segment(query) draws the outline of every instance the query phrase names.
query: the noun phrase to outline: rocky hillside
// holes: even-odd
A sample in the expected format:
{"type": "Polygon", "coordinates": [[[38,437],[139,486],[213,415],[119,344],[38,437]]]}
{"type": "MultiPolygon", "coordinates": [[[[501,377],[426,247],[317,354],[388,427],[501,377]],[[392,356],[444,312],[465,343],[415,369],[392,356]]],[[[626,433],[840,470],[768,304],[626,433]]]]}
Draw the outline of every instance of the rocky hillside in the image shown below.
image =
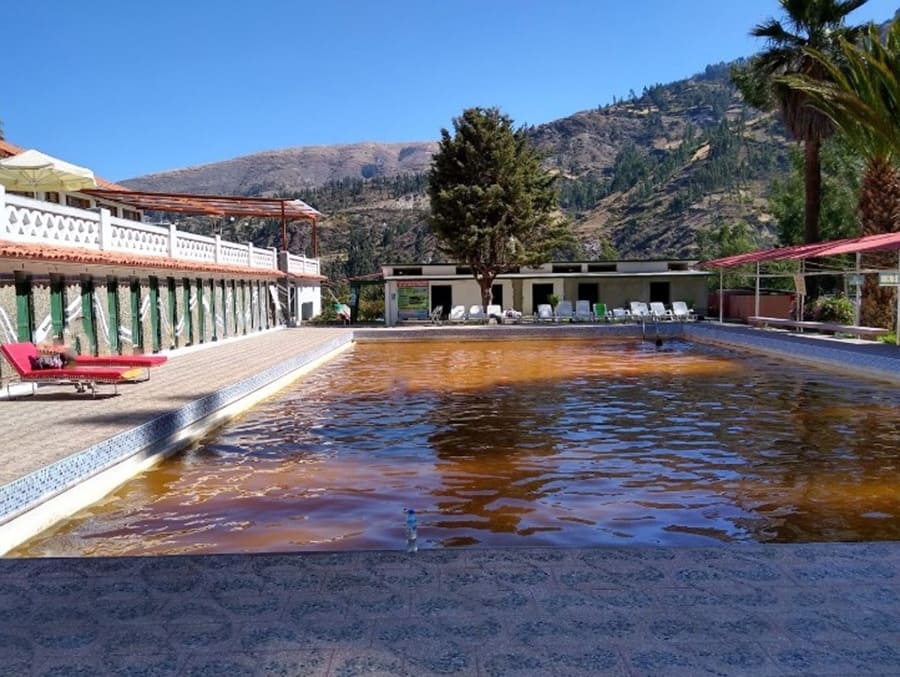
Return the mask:
{"type": "Polygon", "coordinates": [[[391,144],[369,143],[329,146],[300,147],[262,152],[221,162],[153,174],[119,182],[136,190],[203,194],[256,195],[264,196],[317,187],[349,177],[370,178],[427,172],[437,142],[412,142],[391,144]]]}
{"type": "MultiPolygon", "coordinates": [[[[647,88],[638,96],[528,129],[548,168],[558,174],[562,206],[570,217],[581,246],[571,257],[687,257],[696,255],[695,232],[742,219],[766,236],[772,230],[766,199],[772,177],[786,171],[789,144],[775,117],[762,115],[744,105],[730,80],[728,64],[718,64],[693,77],[673,83],[647,88]]],[[[440,258],[425,221],[428,209],[424,178],[437,142],[399,144],[362,144],[286,149],[124,181],[133,188],[167,191],[255,195],[276,194],[301,197],[327,215],[321,224],[321,252],[339,263],[330,272],[336,276],[369,272],[382,263],[440,258]]],[[[253,230],[262,245],[274,241],[265,228],[253,230]]]]}

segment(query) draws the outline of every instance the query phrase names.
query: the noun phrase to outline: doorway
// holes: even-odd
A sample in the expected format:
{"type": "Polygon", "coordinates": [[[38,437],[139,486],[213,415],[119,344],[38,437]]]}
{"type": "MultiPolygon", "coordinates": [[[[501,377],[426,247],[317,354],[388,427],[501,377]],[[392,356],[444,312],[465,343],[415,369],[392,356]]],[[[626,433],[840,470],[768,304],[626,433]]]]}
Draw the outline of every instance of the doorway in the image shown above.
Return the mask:
{"type": "Polygon", "coordinates": [[[554,293],[554,285],[552,284],[536,284],[532,285],[532,314],[536,314],[537,306],[541,304],[549,304],[549,297],[554,293]]]}
{"type": "Polygon", "coordinates": [[[431,305],[430,310],[433,310],[438,305],[442,306],[442,319],[447,318],[452,306],[452,287],[449,285],[431,285],[431,305]]]}
{"type": "Polygon", "coordinates": [[[502,308],[504,307],[503,292],[503,285],[499,284],[492,285],[492,299],[491,303],[494,305],[498,305],[502,308]]]}
{"type": "Polygon", "coordinates": [[[670,304],[670,282],[650,282],[650,302],[660,302],[666,305],[670,304]]]}
{"type": "Polygon", "coordinates": [[[576,300],[586,300],[590,303],[590,307],[593,308],[594,304],[599,301],[599,296],[598,283],[590,283],[578,283],[578,295],[576,300]]]}

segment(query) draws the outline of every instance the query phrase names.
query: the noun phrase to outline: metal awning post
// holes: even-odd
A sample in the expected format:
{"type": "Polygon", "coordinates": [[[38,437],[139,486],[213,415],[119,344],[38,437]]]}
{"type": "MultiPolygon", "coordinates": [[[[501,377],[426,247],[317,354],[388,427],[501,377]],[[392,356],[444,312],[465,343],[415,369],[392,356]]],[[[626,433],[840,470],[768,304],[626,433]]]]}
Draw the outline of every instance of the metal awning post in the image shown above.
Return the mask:
{"type": "Polygon", "coordinates": [[[861,290],[862,286],[861,265],[861,252],[856,252],[855,256],[856,264],[855,279],[856,285],[854,311],[854,324],[858,326],[860,325],[861,304],[861,290]]]}
{"type": "Polygon", "coordinates": [[[724,318],[724,300],[723,296],[724,274],[724,269],[720,267],[720,275],[719,298],[719,322],[723,324],[724,318]]]}
{"type": "Polygon", "coordinates": [[[756,264],[756,273],[755,296],[755,309],[754,314],[759,317],[760,313],[760,264],[758,261],[756,264]]]}
{"type": "Polygon", "coordinates": [[[281,227],[282,235],[282,250],[286,252],[288,251],[287,230],[286,220],[285,207],[284,201],[281,201],[280,206],[281,227]]]}

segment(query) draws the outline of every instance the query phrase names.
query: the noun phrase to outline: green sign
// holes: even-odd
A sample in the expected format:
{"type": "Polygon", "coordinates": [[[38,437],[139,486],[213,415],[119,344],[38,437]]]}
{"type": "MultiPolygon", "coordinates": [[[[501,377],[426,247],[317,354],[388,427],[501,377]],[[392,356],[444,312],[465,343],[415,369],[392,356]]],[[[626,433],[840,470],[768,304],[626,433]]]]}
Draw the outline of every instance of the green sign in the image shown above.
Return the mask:
{"type": "Polygon", "coordinates": [[[879,272],[879,286],[900,286],[900,272],[879,272]]]}
{"type": "Polygon", "coordinates": [[[419,284],[401,283],[398,289],[398,309],[399,319],[427,319],[429,315],[428,300],[429,302],[428,284],[419,284]]]}

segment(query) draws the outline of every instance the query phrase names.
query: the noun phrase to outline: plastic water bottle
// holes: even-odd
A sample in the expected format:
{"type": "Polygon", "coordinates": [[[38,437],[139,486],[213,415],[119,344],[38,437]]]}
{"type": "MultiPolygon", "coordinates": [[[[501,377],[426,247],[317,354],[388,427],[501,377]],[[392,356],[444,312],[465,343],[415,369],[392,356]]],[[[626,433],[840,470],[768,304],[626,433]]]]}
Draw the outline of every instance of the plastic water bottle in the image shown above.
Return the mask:
{"type": "Polygon", "coordinates": [[[414,509],[407,509],[406,514],[406,527],[407,549],[407,553],[413,553],[417,551],[417,517],[414,509]]]}

